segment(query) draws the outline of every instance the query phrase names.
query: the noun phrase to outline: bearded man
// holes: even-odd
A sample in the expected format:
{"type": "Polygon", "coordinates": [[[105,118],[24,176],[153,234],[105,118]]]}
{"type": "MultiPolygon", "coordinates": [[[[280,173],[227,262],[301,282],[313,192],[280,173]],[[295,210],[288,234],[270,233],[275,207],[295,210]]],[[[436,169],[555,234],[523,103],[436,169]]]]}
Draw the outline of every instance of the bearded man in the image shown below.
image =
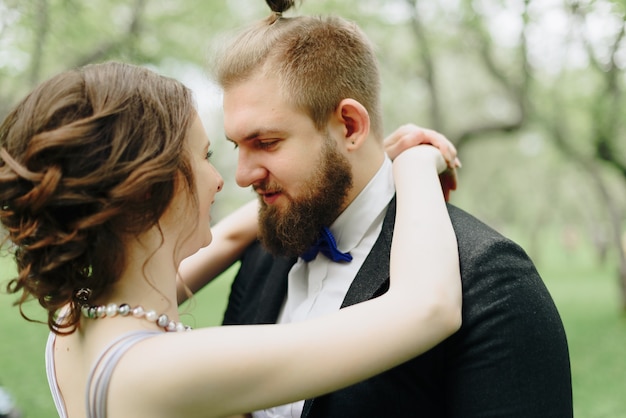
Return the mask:
{"type": "MultiPolygon", "coordinates": [[[[273,15],[238,35],[225,49],[217,62],[217,79],[224,91],[224,133],[238,147],[237,184],[255,189],[260,201],[260,240],[246,250],[231,292],[223,324],[286,323],[307,320],[386,293],[389,283],[389,258],[395,211],[395,194],[390,160],[384,152],[378,66],[372,46],[356,25],[338,17],[282,17],[294,1],[268,1],[273,15]]],[[[361,418],[438,417],[463,418],[488,417],[569,417],[573,415],[569,354],[562,322],[552,299],[530,259],[521,248],[459,208],[447,206],[458,240],[463,292],[462,329],[430,351],[394,369],[350,387],[325,396],[252,413],[255,418],[280,417],[361,418]]]]}

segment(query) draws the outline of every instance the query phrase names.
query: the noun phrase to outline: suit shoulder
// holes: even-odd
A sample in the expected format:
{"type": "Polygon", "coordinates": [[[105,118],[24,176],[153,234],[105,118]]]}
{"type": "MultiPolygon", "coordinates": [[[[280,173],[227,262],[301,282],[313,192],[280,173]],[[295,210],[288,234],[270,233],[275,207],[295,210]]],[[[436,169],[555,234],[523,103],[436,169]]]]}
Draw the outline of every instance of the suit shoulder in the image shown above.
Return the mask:
{"type": "Polygon", "coordinates": [[[447,206],[452,224],[460,247],[487,245],[495,243],[506,243],[518,245],[493,228],[469,213],[453,205],[449,204],[447,206]]]}
{"type": "Polygon", "coordinates": [[[475,232],[497,236],[504,238],[502,235],[493,228],[469,213],[458,207],[448,203],[447,206],[448,210],[454,229],[459,230],[465,233],[475,232]]]}
{"type": "Polygon", "coordinates": [[[534,264],[527,253],[519,244],[508,238],[472,215],[457,207],[452,205],[448,205],[448,209],[455,233],[457,241],[461,263],[466,265],[471,264],[475,265],[501,263],[505,262],[517,265],[522,264],[531,269],[535,269],[534,264]]]}

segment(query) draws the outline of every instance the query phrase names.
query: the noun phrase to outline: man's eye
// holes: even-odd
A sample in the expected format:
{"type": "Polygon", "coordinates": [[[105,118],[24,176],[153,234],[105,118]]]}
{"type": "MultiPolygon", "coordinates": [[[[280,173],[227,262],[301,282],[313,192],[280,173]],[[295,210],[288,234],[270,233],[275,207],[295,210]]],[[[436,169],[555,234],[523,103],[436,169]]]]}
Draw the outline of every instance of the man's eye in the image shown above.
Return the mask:
{"type": "Polygon", "coordinates": [[[258,147],[262,149],[266,149],[271,147],[275,145],[278,141],[274,140],[270,140],[272,141],[259,141],[258,143],[258,147]]]}

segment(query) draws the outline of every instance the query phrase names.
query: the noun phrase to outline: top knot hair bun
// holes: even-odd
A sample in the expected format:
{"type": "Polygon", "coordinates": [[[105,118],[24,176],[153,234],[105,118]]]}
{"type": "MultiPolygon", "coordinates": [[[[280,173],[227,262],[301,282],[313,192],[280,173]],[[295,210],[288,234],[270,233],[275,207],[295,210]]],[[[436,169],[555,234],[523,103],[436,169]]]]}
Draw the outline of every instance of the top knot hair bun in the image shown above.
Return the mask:
{"type": "Polygon", "coordinates": [[[277,21],[281,18],[283,13],[291,8],[295,5],[295,0],[266,0],[266,2],[272,11],[272,13],[268,20],[270,25],[277,21]]]}
{"type": "Polygon", "coordinates": [[[266,2],[272,11],[273,12],[279,15],[293,7],[295,3],[295,0],[266,0],[266,2]]]}

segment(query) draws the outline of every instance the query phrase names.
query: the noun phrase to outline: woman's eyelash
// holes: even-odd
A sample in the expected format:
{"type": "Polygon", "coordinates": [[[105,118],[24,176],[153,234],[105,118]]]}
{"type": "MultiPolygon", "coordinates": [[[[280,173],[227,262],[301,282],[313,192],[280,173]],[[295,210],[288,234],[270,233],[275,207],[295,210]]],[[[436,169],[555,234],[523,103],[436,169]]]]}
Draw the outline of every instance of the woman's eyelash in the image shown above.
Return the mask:
{"type": "Polygon", "coordinates": [[[206,155],[206,159],[209,160],[210,160],[210,159],[213,155],[213,151],[211,150],[209,150],[206,155]]]}

